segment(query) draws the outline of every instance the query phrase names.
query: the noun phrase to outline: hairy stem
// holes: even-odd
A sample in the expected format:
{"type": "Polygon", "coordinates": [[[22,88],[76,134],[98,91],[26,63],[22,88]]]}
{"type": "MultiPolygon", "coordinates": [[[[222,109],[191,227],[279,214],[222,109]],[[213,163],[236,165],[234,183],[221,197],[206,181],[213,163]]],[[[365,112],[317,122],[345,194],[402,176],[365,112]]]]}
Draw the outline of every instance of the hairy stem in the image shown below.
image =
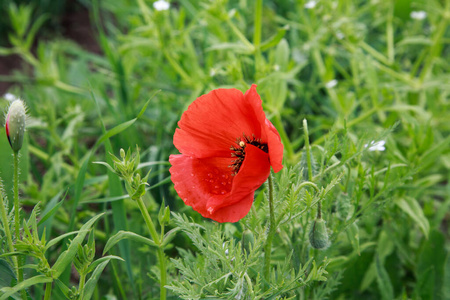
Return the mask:
{"type": "MultiPolygon", "coordinates": [[[[309,182],[313,180],[312,168],[311,157],[309,140],[309,136],[307,123],[306,119],[303,120],[303,124],[305,139],[305,143],[306,155],[308,171],[308,176],[309,182]]],[[[317,206],[317,218],[321,220],[321,201],[318,201],[317,206]]]]}
{"type": "Polygon", "coordinates": [[[268,183],[269,187],[269,211],[270,215],[269,224],[269,230],[265,246],[265,254],[264,275],[267,281],[270,277],[270,269],[272,241],[276,231],[275,224],[274,206],[273,187],[273,181],[272,174],[270,174],[268,183]]]}
{"type": "MultiPolygon", "coordinates": [[[[13,180],[14,200],[14,211],[15,215],[14,216],[15,234],[16,242],[20,240],[20,208],[18,188],[19,174],[19,155],[18,151],[14,151],[13,157],[14,163],[14,176],[13,180]]],[[[24,263],[22,257],[18,255],[17,260],[17,273],[18,279],[17,284],[21,283],[24,279],[22,267],[24,263]]],[[[22,299],[27,299],[26,291],[22,289],[21,294],[22,299]]]]}

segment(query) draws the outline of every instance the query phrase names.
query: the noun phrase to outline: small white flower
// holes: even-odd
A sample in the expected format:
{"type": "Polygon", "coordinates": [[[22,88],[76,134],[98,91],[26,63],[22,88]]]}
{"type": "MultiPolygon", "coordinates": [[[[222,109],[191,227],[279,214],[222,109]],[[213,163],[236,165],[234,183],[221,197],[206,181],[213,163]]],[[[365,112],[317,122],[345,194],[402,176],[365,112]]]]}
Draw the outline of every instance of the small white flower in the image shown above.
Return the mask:
{"type": "Polygon", "coordinates": [[[216,70],[212,68],[213,69],[210,69],[209,75],[211,76],[209,77],[214,77],[216,74],[216,70]]]}
{"type": "Polygon", "coordinates": [[[425,11],[413,11],[410,13],[410,17],[413,19],[418,20],[422,20],[426,18],[427,14],[425,11]]]}
{"type": "Polygon", "coordinates": [[[159,0],[153,3],[154,10],[155,8],[157,11],[161,11],[168,10],[170,7],[170,3],[164,0],[159,0]]]}
{"type": "Polygon", "coordinates": [[[365,144],[364,147],[369,147],[368,150],[371,151],[384,151],[385,149],[385,141],[383,140],[381,140],[377,142],[373,141],[371,141],[370,144],[365,144]]]}
{"type": "Polygon", "coordinates": [[[280,66],[277,64],[276,63],[273,67],[274,71],[279,71],[280,70],[280,66]]]}
{"type": "Polygon", "coordinates": [[[337,31],[336,33],[336,37],[340,40],[342,40],[345,36],[341,31],[337,31]]]}
{"type": "Polygon", "coordinates": [[[326,88],[330,89],[336,86],[338,82],[336,79],[334,79],[330,81],[325,84],[326,88]]]}
{"type": "Polygon", "coordinates": [[[313,0],[308,1],[304,6],[307,9],[312,9],[317,5],[317,1],[313,0]]]}
{"type": "Polygon", "coordinates": [[[6,100],[10,102],[14,101],[18,99],[18,97],[11,93],[7,93],[3,95],[3,98],[6,100]]]}

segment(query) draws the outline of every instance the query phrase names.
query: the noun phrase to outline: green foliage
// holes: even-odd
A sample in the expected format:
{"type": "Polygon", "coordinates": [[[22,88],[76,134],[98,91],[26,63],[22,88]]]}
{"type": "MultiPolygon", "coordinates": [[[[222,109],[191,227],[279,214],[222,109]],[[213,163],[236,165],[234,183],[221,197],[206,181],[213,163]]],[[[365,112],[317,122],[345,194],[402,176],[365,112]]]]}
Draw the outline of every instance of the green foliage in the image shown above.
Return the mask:
{"type": "MultiPolygon", "coordinates": [[[[18,60],[17,68],[1,74],[0,81],[13,84],[7,90],[27,103],[29,117],[20,159],[21,239],[9,242],[6,231],[14,232],[12,153],[3,130],[0,136],[0,175],[4,183],[0,231],[0,298],[22,299],[18,291],[26,289],[31,298],[42,298],[50,285],[51,299],[111,297],[135,299],[158,298],[166,280],[167,298],[308,299],[448,299],[450,271],[449,190],[450,148],[449,103],[449,29],[450,1],[325,1],[301,1],[191,0],[172,1],[170,10],[156,11],[149,1],[80,1],[76,3],[91,14],[91,25],[79,20],[76,28],[92,33],[89,50],[70,35],[62,23],[50,28],[63,13],[65,1],[49,6],[46,1],[7,1],[0,4],[5,16],[0,22],[2,36],[0,58],[18,60]],[[274,227],[270,228],[269,187],[259,189],[250,214],[237,224],[218,224],[204,219],[182,203],[170,183],[168,156],[177,152],[171,140],[181,114],[193,100],[216,87],[245,89],[256,82],[266,115],[279,131],[285,150],[283,171],[274,175],[274,227]],[[310,224],[318,217],[318,204],[330,247],[314,250],[309,241],[310,224]],[[16,257],[27,257],[24,264],[25,280],[17,284],[16,257]],[[311,161],[308,165],[302,120],[307,119],[311,161]],[[80,279],[77,286],[71,285],[70,271],[73,261],[80,279]],[[109,155],[138,146],[139,156],[128,153],[118,158],[109,155]],[[266,247],[270,251],[269,278],[265,277],[266,247]],[[426,11],[425,19],[411,19],[412,11],[426,11]],[[92,257],[94,249],[111,255],[100,258],[92,257]],[[275,228],[272,244],[267,246],[268,233],[275,228]],[[383,149],[373,145],[385,140],[383,149]]],[[[6,109],[8,101],[1,99],[0,106],[6,109]]]]}

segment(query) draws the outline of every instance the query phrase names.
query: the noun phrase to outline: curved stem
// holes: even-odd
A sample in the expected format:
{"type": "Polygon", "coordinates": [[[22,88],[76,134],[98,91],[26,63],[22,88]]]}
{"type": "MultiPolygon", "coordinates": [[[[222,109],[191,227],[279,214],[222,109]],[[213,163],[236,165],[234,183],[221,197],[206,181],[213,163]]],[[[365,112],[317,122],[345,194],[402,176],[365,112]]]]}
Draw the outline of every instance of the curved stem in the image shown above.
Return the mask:
{"type": "MultiPolygon", "coordinates": [[[[14,216],[15,234],[16,242],[20,240],[20,207],[18,190],[19,172],[19,156],[18,151],[14,151],[13,157],[14,163],[14,176],[13,180],[14,200],[14,216]]],[[[17,284],[21,283],[24,280],[22,267],[24,263],[22,257],[18,255],[17,260],[17,273],[18,279],[17,284]]],[[[22,299],[27,299],[26,291],[22,289],[21,294],[22,299]]]]}
{"type": "Polygon", "coordinates": [[[269,212],[270,216],[269,223],[269,231],[266,242],[265,247],[265,254],[264,275],[266,280],[269,280],[270,276],[270,267],[272,242],[276,231],[275,224],[274,206],[273,201],[274,203],[273,196],[273,181],[272,174],[270,174],[269,177],[269,212]]]}

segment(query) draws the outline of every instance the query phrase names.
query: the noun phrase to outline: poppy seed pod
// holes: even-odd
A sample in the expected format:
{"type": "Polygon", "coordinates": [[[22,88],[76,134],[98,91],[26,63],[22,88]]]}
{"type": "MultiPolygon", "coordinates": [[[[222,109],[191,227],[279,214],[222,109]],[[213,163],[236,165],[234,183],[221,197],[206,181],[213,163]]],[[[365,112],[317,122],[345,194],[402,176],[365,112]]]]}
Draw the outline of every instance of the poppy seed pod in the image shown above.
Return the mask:
{"type": "Polygon", "coordinates": [[[323,219],[317,219],[312,222],[309,234],[309,239],[311,244],[313,248],[317,249],[321,249],[326,248],[329,246],[329,242],[327,230],[325,222],[323,219]]]}
{"type": "Polygon", "coordinates": [[[5,125],[7,137],[13,151],[18,152],[22,147],[25,129],[26,123],[26,110],[24,102],[21,100],[16,100],[11,103],[6,116],[6,120],[5,125]]]}

